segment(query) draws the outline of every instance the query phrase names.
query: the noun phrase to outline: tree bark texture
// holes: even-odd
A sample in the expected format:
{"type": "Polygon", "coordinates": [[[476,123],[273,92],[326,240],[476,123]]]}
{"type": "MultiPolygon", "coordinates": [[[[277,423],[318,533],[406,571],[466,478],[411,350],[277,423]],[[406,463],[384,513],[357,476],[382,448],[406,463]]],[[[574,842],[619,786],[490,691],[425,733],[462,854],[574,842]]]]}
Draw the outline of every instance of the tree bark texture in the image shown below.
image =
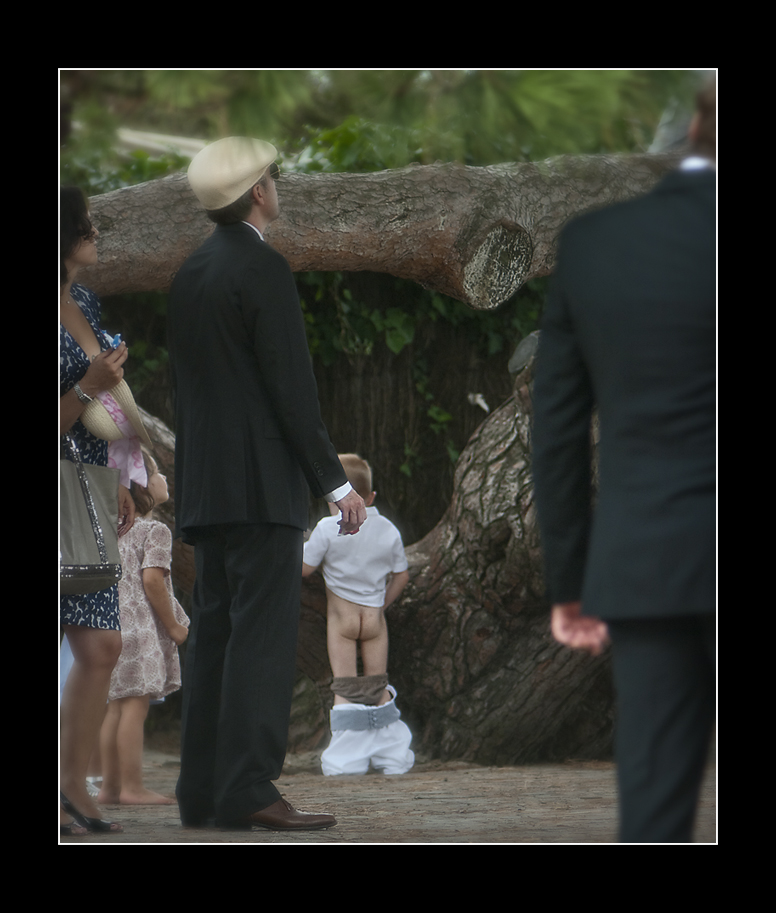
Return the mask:
{"type": "MultiPolygon", "coordinates": [[[[267,239],[287,257],[293,271],[374,271],[405,278],[464,302],[477,309],[493,309],[508,299],[528,280],[552,273],[558,231],[573,216],[646,192],[678,161],[676,155],[640,155],[560,156],[543,162],[474,167],[455,164],[419,165],[367,174],[284,174],[277,183],[282,215],[268,230],[267,239]]],[[[103,297],[128,292],[166,290],[182,262],[213,230],[182,174],[177,175],[97,196],[90,201],[92,214],[100,233],[100,264],[83,273],[83,281],[103,297]]]]}
{"type": "Polygon", "coordinates": [[[481,425],[458,460],[451,505],[439,525],[418,544],[408,549],[412,580],[400,602],[388,612],[391,637],[390,670],[419,745],[433,756],[505,764],[607,756],[611,750],[613,716],[608,657],[594,659],[559,646],[550,635],[548,606],[544,593],[538,531],[533,500],[530,448],[532,362],[516,377],[514,394],[481,425]]]}

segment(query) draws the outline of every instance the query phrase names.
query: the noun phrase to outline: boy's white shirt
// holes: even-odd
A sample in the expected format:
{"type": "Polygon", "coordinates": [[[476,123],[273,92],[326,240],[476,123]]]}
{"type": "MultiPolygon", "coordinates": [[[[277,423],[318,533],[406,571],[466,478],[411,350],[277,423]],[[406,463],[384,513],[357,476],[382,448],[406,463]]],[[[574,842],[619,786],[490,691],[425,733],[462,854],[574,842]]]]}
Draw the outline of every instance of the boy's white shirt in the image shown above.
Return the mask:
{"type": "Polygon", "coordinates": [[[304,564],[313,567],[321,566],[326,586],[337,596],[358,605],[383,607],[388,575],[406,570],[408,566],[401,537],[393,523],[380,515],[377,507],[367,507],[367,519],[357,536],[339,536],[338,517],[324,517],[316,526],[304,547],[304,564]]]}

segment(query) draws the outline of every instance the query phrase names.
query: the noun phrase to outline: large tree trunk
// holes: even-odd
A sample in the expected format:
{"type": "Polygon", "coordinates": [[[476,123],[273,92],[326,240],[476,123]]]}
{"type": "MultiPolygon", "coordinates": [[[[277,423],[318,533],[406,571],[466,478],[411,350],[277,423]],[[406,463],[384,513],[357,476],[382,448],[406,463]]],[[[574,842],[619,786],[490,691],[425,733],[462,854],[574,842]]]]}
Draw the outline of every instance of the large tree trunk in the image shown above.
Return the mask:
{"type": "Polygon", "coordinates": [[[561,647],[551,636],[533,497],[530,450],[532,361],[517,377],[513,396],[488,418],[470,440],[457,465],[452,502],[441,522],[424,540],[407,550],[412,569],[412,583],[390,616],[391,646],[391,677],[397,684],[420,745],[435,756],[501,764],[607,755],[612,746],[612,699],[607,658],[593,659],[561,647]]]}
{"type": "MultiPolygon", "coordinates": [[[[283,175],[278,186],[282,213],[268,231],[268,240],[285,255],[294,271],[375,271],[408,279],[481,309],[492,309],[510,298],[524,282],[552,272],[558,231],[572,216],[648,191],[664,172],[676,165],[676,155],[562,156],[539,163],[507,164],[485,167],[466,167],[454,164],[415,166],[368,174],[283,175]]],[[[92,215],[100,231],[100,264],[82,274],[83,280],[101,296],[166,289],[183,261],[213,229],[192,193],[183,174],[97,196],[91,200],[92,215]]]]}

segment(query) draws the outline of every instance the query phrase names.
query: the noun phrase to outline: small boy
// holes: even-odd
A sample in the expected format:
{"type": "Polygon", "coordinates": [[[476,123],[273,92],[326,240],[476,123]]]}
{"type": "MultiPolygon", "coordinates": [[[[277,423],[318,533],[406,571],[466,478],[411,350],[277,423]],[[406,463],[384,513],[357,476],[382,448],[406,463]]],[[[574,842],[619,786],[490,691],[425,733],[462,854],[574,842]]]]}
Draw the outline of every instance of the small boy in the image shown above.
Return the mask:
{"type": "Polygon", "coordinates": [[[404,774],[414,764],[414,753],[409,749],[411,734],[395,704],[396,691],[387,681],[388,638],[385,610],[400,595],[408,580],[408,566],[399,530],[373,506],[376,494],[372,489],[372,473],[368,463],[355,454],[343,454],[340,459],[349,481],[367,505],[367,519],[356,536],[340,536],[336,513],[319,521],[304,547],[303,576],[308,576],[321,565],[327,592],[327,648],[333,676],[334,705],[330,714],[332,738],[321,759],[323,774],[328,775],[366,773],[371,765],[386,774],[404,774]],[[363,676],[357,673],[357,652],[360,644],[363,676]]]}

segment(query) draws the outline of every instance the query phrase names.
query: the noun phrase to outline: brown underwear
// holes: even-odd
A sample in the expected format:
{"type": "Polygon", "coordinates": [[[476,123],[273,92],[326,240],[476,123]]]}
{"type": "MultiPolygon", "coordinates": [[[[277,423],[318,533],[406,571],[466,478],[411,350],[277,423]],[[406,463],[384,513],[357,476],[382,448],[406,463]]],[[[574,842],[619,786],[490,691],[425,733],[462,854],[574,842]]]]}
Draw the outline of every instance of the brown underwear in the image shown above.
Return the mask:
{"type": "Polygon", "coordinates": [[[378,675],[334,678],[330,688],[334,693],[350,702],[368,705],[377,705],[388,683],[387,673],[378,675]]]}

